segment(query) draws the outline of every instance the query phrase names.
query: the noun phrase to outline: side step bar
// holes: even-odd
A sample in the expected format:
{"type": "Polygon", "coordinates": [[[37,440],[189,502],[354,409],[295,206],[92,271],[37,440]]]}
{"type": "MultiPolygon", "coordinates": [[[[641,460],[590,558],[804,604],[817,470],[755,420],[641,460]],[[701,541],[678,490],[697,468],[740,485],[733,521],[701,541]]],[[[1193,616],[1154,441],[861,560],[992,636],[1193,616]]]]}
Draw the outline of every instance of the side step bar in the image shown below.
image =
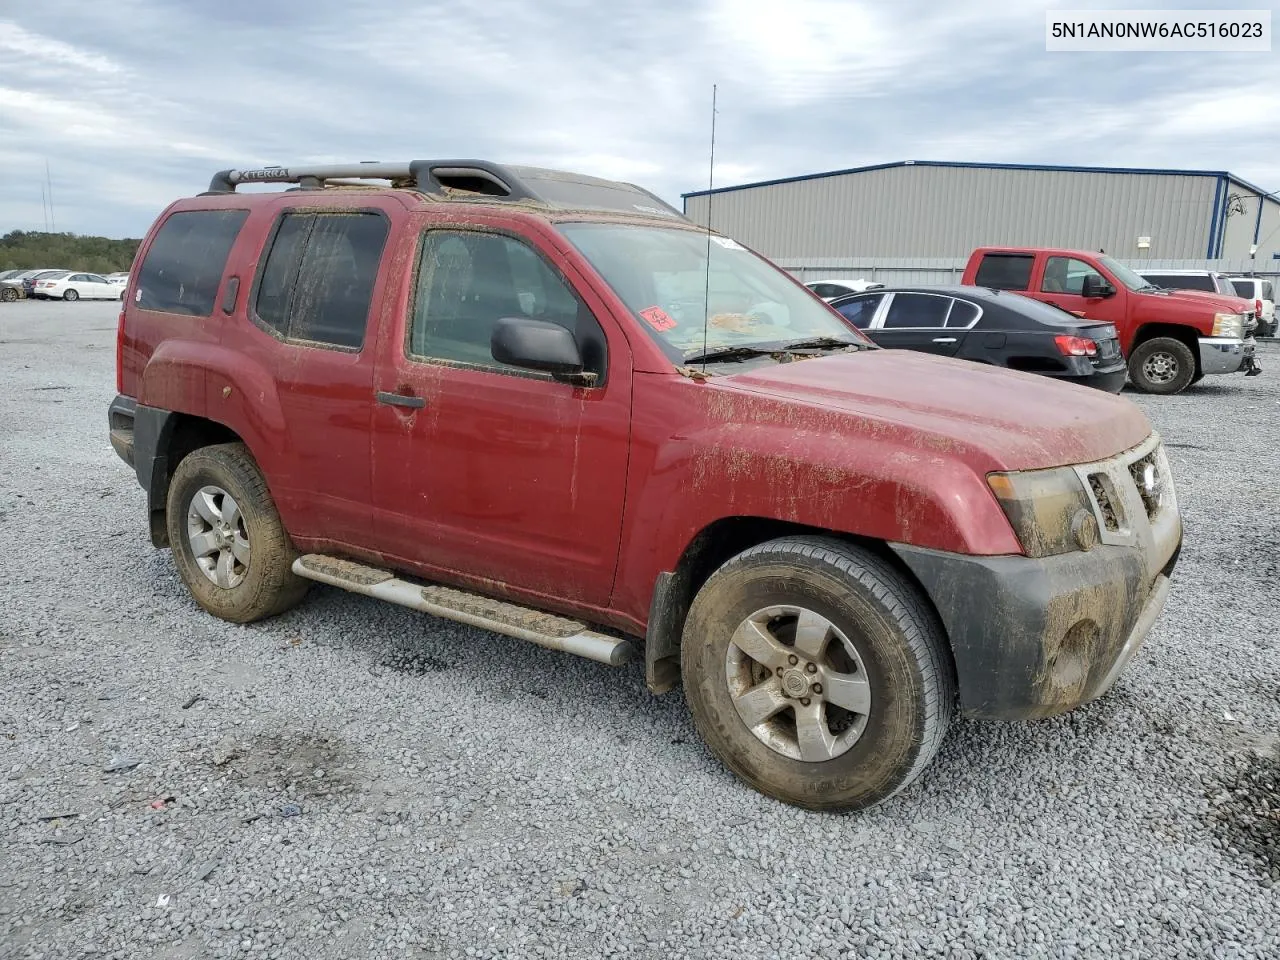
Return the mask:
{"type": "Polygon", "coordinates": [[[390,572],[336,557],[311,554],[297,558],[292,567],[294,573],[302,577],[411,608],[439,617],[463,623],[613,666],[619,666],[631,658],[633,647],[629,641],[593,631],[580,622],[507,602],[437,584],[420,584],[399,578],[390,572]]]}

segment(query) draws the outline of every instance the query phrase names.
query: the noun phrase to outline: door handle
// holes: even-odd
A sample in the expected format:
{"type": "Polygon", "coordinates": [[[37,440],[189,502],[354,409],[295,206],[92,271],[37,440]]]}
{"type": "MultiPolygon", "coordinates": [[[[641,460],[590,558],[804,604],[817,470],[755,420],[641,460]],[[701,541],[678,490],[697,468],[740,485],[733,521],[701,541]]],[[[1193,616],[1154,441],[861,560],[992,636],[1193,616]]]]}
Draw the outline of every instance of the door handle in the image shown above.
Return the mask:
{"type": "Polygon", "coordinates": [[[939,337],[935,338],[934,337],[932,342],[937,343],[953,343],[957,342],[957,338],[951,337],[939,337]]]}
{"type": "Polygon", "coordinates": [[[382,391],[377,391],[377,398],[378,402],[390,405],[412,408],[421,408],[425,406],[426,402],[425,398],[391,393],[382,391]]]}

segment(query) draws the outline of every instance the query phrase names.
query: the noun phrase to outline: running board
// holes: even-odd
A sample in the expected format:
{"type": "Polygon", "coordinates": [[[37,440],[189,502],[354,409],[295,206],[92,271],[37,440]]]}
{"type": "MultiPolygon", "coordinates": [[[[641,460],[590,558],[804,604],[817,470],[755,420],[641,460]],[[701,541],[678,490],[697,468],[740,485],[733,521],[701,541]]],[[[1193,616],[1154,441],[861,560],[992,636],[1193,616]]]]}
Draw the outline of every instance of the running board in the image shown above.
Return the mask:
{"type": "Polygon", "coordinates": [[[404,606],[433,615],[530,642],[551,649],[573,654],[613,666],[618,666],[630,660],[633,647],[628,641],[591,630],[583,623],[534,609],[437,584],[419,584],[398,578],[389,571],[326,555],[310,554],[296,559],[291,568],[298,576],[404,606]]]}

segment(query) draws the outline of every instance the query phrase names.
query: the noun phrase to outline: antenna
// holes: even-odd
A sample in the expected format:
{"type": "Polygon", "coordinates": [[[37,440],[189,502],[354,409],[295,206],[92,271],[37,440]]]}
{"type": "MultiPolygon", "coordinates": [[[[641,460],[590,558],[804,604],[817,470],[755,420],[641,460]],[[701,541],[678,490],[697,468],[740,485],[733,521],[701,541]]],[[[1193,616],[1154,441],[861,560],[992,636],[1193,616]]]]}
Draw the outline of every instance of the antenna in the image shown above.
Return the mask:
{"type": "Polygon", "coordinates": [[[714,177],[715,130],[716,114],[717,85],[713,83],[710,149],[710,157],[707,202],[706,229],[706,270],[704,294],[704,327],[702,371],[705,375],[708,335],[709,313],[710,262],[712,237],[711,230],[711,216],[713,199],[714,177]]]}
{"type": "Polygon", "coordinates": [[[45,187],[43,180],[40,184],[41,188],[42,210],[43,226],[45,234],[49,232],[48,214],[47,197],[45,187]]]}

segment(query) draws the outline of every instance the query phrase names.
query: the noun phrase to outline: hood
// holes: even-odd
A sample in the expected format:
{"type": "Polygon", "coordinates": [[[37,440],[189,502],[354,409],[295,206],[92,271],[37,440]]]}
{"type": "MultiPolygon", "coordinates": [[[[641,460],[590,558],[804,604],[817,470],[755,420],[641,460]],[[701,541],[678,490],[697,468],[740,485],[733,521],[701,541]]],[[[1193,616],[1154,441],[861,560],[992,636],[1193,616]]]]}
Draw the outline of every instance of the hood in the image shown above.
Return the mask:
{"type": "Polygon", "coordinates": [[[1104,391],[1026,373],[910,351],[881,349],[802,360],[711,379],[709,385],[849,415],[848,432],[884,435],[886,426],[898,425],[904,442],[946,451],[964,458],[976,470],[1026,470],[1102,460],[1139,444],[1151,434],[1151,424],[1135,403],[1104,391]]]}
{"type": "Polygon", "coordinates": [[[1206,291],[1183,289],[1164,292],[1144,291],[1144,295],[1156,296],[1193,307],[1210,308],[1217,312],[1240,313],[1251,313],[1255,309],[1253,300],[1206,291]]]}

